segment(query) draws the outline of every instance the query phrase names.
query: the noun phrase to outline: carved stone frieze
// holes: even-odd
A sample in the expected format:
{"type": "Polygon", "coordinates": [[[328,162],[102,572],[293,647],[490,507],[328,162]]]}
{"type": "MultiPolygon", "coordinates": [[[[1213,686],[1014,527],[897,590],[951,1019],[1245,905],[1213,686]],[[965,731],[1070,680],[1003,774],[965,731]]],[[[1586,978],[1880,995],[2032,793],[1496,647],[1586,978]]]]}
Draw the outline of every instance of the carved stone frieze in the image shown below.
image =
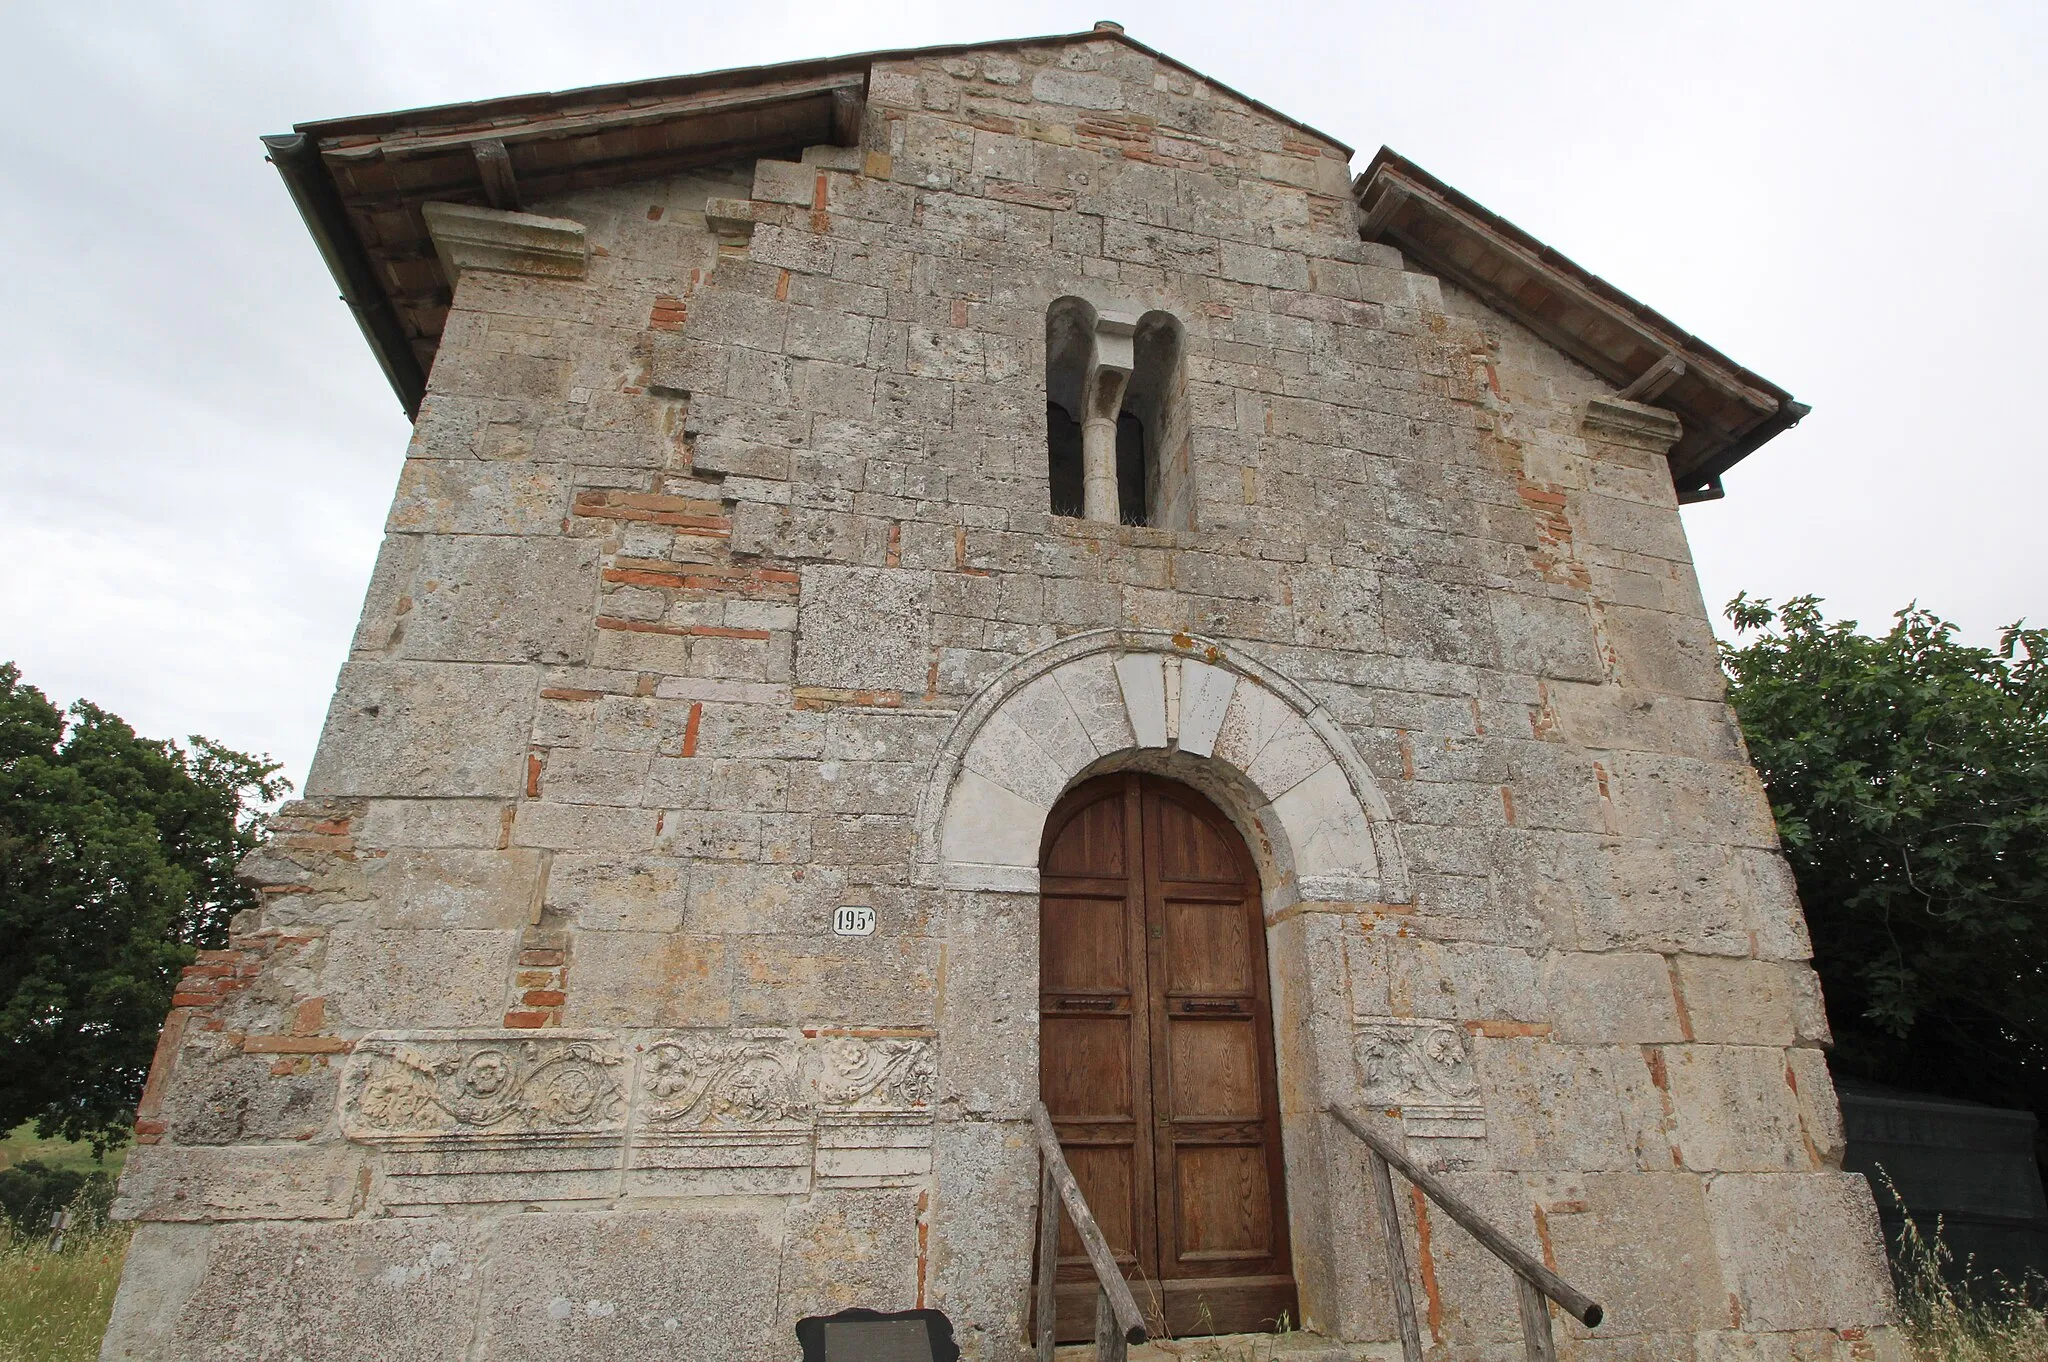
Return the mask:
{"type": "Polygon", "coordinates": [[[1354,1049],[1365,1101],[1370,1105],[1400,1109],[1405,1132],[1411,1136],[1441,1138],[1484,1138],[1484,1111],[1465,1033],[1455,1022],[1393,1018],[1362,1018],[1355,1021],[1354,1049]]]}
{"type": "Polygon", "coordinates": [[[758,1129],[812,1124],[822,1115],[843,1111],[916,1111],[929,1107],[935,1074],[932,1040],[920,1037],[818,1036],[766,1031],[697,1031],[668,1033],[645,1045],[640,1068],[638,1126],[651,1129],[758,1129]]]}
{"type": "Polygon", "coordinates": [[[639,1125],[663,1129],[706,1126],[751,1128],[808,1123],[814,1103],[808,1085],[803,1081],[802,1058],[795,1040],[784,1034],[710,1031],[675,1034],[646,1045],[640,1067],[639,1125]]]}
{"type": "Polygon", "coordinates": [[[923,1110],[931,1105],[936,1074],[932,1040],[922,1038],[832,1036],[821,1038],[812,1051],[813,1086],[826,1107],[850,1110],[923,1110]]]}
{"type": "Polygon", "coordinates": [[[617,1134],[624,1129],[627,1093],[624,1049],[614,1038],[559,1035],[544,1036],[370,1036],[361,1041],[353,1054],[342,1097],[342,1129],[355,1140],[617,1134]]]}
{"type": "Polygon", "coordinates": [[[351,1140],[385,1147],[385,1195],[392,1205],[430,1205],[529,1199],[578,1200],[618,1195],[798,1195],[817,1185],[873,1187],[913,1184],[930,1173],[936,1055],[930,1037],[737,1028],[612,1035],[516,1032],[371,1035],[358,1043],[343,1083],[342,1127],[351,1140]]]}

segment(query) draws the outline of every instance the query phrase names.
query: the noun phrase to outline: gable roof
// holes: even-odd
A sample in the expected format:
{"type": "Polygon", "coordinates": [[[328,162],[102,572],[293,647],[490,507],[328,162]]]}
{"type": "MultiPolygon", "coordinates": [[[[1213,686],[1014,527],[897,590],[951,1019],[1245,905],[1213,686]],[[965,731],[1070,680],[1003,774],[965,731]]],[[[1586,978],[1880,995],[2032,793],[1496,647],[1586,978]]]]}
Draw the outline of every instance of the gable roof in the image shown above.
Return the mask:
{"type": "Polygon", "coordinates": [[[1354,183],[1362,236],[1396,245],[1407,258],[1472,292],[1616,386],[1622,396],[1668,409],[1680,418],[1684,431],[1668,458],[1682,503],[1722,496],[1720,475],[1811,410],[1784,389],[1755,373],[1384,146],[1354,183]]]}
{"type": "MultiPolygon", "coordinates": [[[[407,415],[416,417],[449,308],[451,286],[421,211],[431,201],[519,208],[524,199],[645,180],[724,162],[798,154],[805,145],[858,143],[870,69],[878,62],[1054,47],[1103,40],[1119,42],[1349,156],[1351,147],[1104,24],[1088,31],[1000,41],[890,50],[310,122],[262,140],[407,415]]],[[[1721,473],[1808,413],[1808,406],[1389,149],[1383,147],[1353,186],[1363,237],[1395,244],[1409,258],[1472,292],[1616,386],[1622,396],[1668,408],[1684,425],[1669,459],[1681,502],[1719,497],[1721,473]]]]}
{"type": "Polygon", "coordinates": [[[262,140],[408,416],[416,416],[450,303],[450,283],[429,237],[420,206],[434,200],[514,209],[523,201],[575,190],[646,180],[720,162],[797,152],[806,145],[857,143],[868,72],[874,63],[992,51],[1019,51],[1110,39],[1128,46],[1332,147],[1348,159],[1352,147],[1208,77],[1106,24],[1090,31],[981,43],[899,49],[309,122],[262,140]]]}

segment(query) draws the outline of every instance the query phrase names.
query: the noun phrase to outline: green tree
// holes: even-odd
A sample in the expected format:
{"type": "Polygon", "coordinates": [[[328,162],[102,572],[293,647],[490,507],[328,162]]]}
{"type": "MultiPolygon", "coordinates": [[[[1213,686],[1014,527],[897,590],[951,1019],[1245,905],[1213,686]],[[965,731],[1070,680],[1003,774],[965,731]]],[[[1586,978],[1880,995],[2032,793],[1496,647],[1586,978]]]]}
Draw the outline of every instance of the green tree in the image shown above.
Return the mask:
{"type": "Polygon", "coordinates": [[[125,1139],[175,982],[198,948],[225,944],[229,917],[255,899],[234,877],[235,864],[264,837],[261,807],[289,789],[273,764],[195,736],[187,747],[140,738],[121,719],[81,700],[65,715],[10,664],[0,664],[0,979],[0,1131],[33,1118],[41,1135],[91,1140],[100,1151],[125,1139]]]}
{"type": "Polygon", "coordinates": [[[1855,620],[1825,621],[1817,597],[1795,597],[1779,608],[1739,595],[1725,611],[1744,644],[1721,646],[1734,708],[1767,789],[1805,908],[1836,1042],[1837,1072],[1900,1086],[2048,1114],[2048,664],[2048,630],[2008,627],[1993,650],[1960,644],[1952,624],[1910,605],[1883,636],[1859,634],[1855,620]]]}

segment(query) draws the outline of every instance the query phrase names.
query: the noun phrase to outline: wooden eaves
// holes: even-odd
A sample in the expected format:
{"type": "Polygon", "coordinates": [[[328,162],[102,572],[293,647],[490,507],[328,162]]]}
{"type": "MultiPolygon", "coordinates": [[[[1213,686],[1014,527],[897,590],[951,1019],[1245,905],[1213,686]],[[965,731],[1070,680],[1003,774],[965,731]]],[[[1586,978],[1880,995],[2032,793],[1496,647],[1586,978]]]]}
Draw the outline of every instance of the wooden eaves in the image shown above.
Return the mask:
{"type": "Polygon", "coordinates": [[[876,62],[1036,48],[1102,40],[1121,42],[1303,132],[1348,158],[1352,148],[1129,37],[1111,25],[1087,31],[995,42],[884,51],[306,123],[262,141],[409,418],[417,416],[452,294],[420,209],[431,200],[509,208],[569,191],[649,180],[699,167],[768,156],[794,157],[807,144],[856,145],[860,137],[868,72],[876,62]]]}
{"type": "Polygon", "coordinates": [[[1417,264],[1470,291],[1614,385],[1623,397],[1668,409],[1680,419],[1684,432],[1668,459],[1681,503],[1721,497],[1721,474],[1773,437],[1798,422],[1811,409],[1782,388],[1746,368],[1384,146],[1354,183],[1362,236],[1394,245],[1417,264]]]}

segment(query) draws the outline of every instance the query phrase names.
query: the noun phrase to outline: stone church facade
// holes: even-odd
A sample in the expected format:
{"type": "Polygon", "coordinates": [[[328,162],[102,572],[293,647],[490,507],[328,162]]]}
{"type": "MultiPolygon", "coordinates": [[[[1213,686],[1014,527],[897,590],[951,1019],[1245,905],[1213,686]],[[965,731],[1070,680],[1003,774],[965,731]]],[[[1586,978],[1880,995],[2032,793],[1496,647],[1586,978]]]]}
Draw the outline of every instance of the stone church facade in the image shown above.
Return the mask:
{"type": "MultiPolygon", "coordinates": [[[[269,149],[415,426],[362,617],[302,798],[246,871],[264,899],[181,985],[144,1100],[120,1209],[139,1221],[104,1358],[792,1358],[796,1319],[852,1306],[943,1309],[970,1359],[1025,1356],[1040,1170],[1030,1115],[1041,1097],[1139,1294],[1175,1333],[1295,1326],[1350,1356],[1399,1356],[1363,1148],[1327,1111],[1356,1110],[1607,1309],[1597,1330],[1559,1323],[1561,1357],[1760,1362],[1896,1356],[1870,1190],[1848,1173],[1806,932],[1765,799],[1732,720],[1677,507],[1805,412],[1786,394],[1388,151],[1353,180],[1347,147],[1106,28],[1065,37],[874,55],[308,125],[269,149]]],[[[1405,1193],[1399,1210],[1432,1357],[1520,1355],[1511,1279],[1472,1239],[1405,1193]]]]}

